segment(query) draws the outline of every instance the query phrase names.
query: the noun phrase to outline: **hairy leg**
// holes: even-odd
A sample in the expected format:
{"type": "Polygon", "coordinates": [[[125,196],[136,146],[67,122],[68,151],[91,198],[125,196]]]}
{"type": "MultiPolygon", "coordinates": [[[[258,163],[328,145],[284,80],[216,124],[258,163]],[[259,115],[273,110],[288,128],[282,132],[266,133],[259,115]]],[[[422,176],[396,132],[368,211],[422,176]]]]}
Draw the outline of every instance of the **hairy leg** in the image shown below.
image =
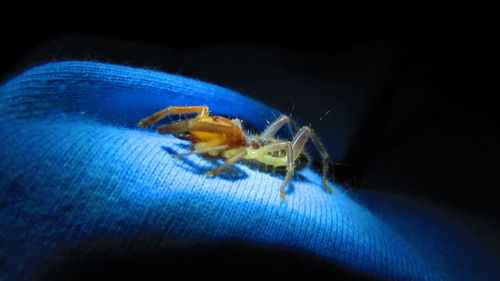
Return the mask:
{"type": "Polygon", "coordinates": [[[308,127],[302,127],[299,131],[295,136],[292,142],[292,148],[295,161],[302,151],[307,140],[310,138],[318,151],[322,159],[322,182],[323,186],[329,194],[334,192],[328,184],[327,179],[329,167],[329,155],[324,145],[320,139],[312,129],[308,127]]]}
{"type": "Polygon", "coordinates": [[[297,128],[295,122],[289,116],[285,115],[282,115],[279,117],[268,126],[260,135],[262,137],[273,137],[285,124],[289,124],[289,129],[292,135],[295,135],[297,132],[297,128]]]}
{"type": "Polygon", "coordinates": [[[229,166],[242,159],[247,153],[247,152],[246,148],[241,148],[240,151],[233,156],[229,158],[221,165],[217,167],[217,168],[206,173],[205,175],[209,177],[213,177],[219,173],[220,171],[229,166]]]}
{"type": "Polygon", "coordinates": [[[193,154],[200,154],[209,153],[209,152],[225,150],[229,148],[229,145],[219,145],[221,146],[210,147],[202,149],[197,149],[190,152],[181,154],[178,154],[172,155],[176,158],[178,158],[193,154]]]}
{"type": "Polygon", "coordinates": [[[224,134],[229,135],[234,134],[234,128],[229,126],[218,124],[203,122],[191,119],[176,122],[169,124],[163,125],[157,128],[157,132],[160,134],[176,134],[193,131],[197,131],[210,132],[224,134]]]}
{"type": "Polygon", "coordinates": [[[159,121],[167,116],[171,114],[181,114],[198,113],[198,117],[208,117],[208,106],[169,106],[165,108],[146,117],[138,122],[138,127],[143,128],[147,127],[159,121]]]}
{"type": "Polygon", "coordinates": [[[292,178],[294,174],[295,170],[295,163],[294,154],[291,142],[287,141],[283,141],[281,142],[273,143],[262,147],[261,150],[265,153],[269,153],[277,151],[285,150],[287,154],[287,172],[283,183],[280,189],[280,196],[282,200],[286,200],[286,187],[292,178]]]}

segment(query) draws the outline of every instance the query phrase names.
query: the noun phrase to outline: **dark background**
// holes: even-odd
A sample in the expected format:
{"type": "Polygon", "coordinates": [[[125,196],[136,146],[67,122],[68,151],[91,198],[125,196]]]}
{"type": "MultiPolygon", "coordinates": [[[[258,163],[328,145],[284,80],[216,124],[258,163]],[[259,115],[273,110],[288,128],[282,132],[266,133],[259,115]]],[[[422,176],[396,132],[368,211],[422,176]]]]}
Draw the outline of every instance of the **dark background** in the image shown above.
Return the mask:
{"type": "Polygon", "coordinates": [[[316,129],[329,146],[335,160],[347,165],[334,165],[337,181],[354,190],[385,191],[430,200],[444,206],[498,218],[496,189],[500,186],[498,174],[498,104],[494,99],[497,90],[487,88],[489,66],[494,56],[492,43],[498,35],[464,24],[449,24],[424,27],[384,27],[367,25],[345,28],[323,26],[299,30],[294,27],[231,30],[209,27],[184,28],[149,31],[143,29],[117,28],[113,30],[87,29],[76,31],[61,31],[48,28],[33,28],[7,32],[2,49],[1,79],[5,80],[28,67],[45,61],[67,59],[87,59],[149,68],[196,78],[236,90],[288,113],[316,129]]]}
{"type": "MultiPolygon", "coordinates": [[[[32,24],[24,28],[11,29],[7,24],[3,36],[0,76],[3,81],[29,67],[50,60],[83,59],[144,67],[200,79],[233,89],[277,108],[312,126],[327,144],[334,159],[347,165],[334,165],[336,180],[353,191],[384,191],[431,201],[441,206],[499,220],[497,190],[500,185],[498,173],[499,146],[498,127],[499,119],[496,87],[488,87],[488,82],[498,79],[489,75],[495,52],[493,42],[498,39],[498,33],[470,25],[470,21],[423,25],[419,21],[414,27],[400,26],[396,21],[386,26],[374,25],[375,20],[355,25],[353,21],[308,26],[283,24],[279,27],[247,28],[230,30],[230,23],[217,27],[201,24],[189,29],[185,23],[175,26],[171,23],[153,30],[143,26],[135,28],[117,26],[113,29],[88,28],[75,31],[60,31],[61,23],[56,28],[32,24]]],[[[259,248],[245,249],[241,246],[198,250],[197,254],[186,256],[184,247],[171,255],[172,266],[194,266],[208,271],[208,276],[216,276],[213,270],[225,267],[236,256],[247,257],[244,264],[230,263],[235,272],[249,264],[263,266],[264,270],[283,267],[292,274],[298,270],[322,272],[345,279],[368,279],[349,271],[299,254],[259,248]]],[[[138,260],[118,261],[104,265],[98,258],[107,255],[99,252],[97,262],[77,261],[68,267],[71,274],[80,278],[78,268],[82,267],[81,272],[133,278],[125,268],[139,266],[153,273],[161,267],[147,248],[138,260]],[[88,270],[96,265],[100,270],[88,270]]]]}

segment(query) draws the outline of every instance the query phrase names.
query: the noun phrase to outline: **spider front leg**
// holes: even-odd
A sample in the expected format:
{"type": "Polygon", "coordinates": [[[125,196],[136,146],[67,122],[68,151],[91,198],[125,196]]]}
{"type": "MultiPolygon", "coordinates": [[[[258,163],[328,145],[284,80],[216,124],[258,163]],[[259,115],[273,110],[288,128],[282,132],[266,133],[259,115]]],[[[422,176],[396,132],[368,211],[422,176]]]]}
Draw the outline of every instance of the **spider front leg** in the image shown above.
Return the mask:
{"type": "Polygon", "coordinates": [[[230,135],[234,133],[234,128],[227,126],[212,123],[202,122],[192,119],[180,121],[169,124],[163,125],[157,128],[157,132],[160,134],[171,134],[175,135],[184,134],[189,134],[192,132],[200,132],[213,133],[217,134],[221,138],[215,138],[204,142],[206,147],[204,148],[199,148],[187,153],[173,155],[177,158],[193,154],[217,153],[229,149],[230,145],[227,143],[221,142],[220,139],[224,139],[224,135],[230,135]]]}
{"type": "Polygon", "coordinates": [[[225,125],[203,122],[193,119],[186,119],[188,120],[179,121],[161,126],[156,129],[159,134],[176,134],[195,131],[216,133],[222,135],[230,135],[234,134],[234,128],[225,125]]]}
{"type": "Polygon", "coordinates": [[[174,114],[181,114],[198,113],[198,117],[207,117],[209,113],[207,106],[169,106],[144,118],[138,122],[137,126],[141,128],[147,127],[159,121],[169,115],[174,114]]]}

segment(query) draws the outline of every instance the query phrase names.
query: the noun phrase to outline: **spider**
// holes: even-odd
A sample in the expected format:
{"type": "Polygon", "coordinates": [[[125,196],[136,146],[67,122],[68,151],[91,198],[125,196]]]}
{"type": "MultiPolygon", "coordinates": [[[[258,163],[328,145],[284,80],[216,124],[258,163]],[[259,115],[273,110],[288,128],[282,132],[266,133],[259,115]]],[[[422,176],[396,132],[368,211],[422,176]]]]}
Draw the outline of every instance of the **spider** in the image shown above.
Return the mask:
{"type": "Polygon", "coordinates": [[[207,106],[169,106],[137,122],[138,127],[145,128],[172,114],[186,114],[197,113],[196,117],[160,126],[156,129],[159,134],[171,134],[181,139],[190,141],[195,149],[190,152],[173,156],[180,157],[192,154],[207,154],[213,156],[221,156],[226,158],[225,162],[216,168],[206,173],[207,177],[214,177],[223,169],[242,159],[254,160],[272,167],[286,167],[286,175],[280,189],[280,196],[282,200],[286,200],[286,187],[292,178],[296,169],[296,162],[299,157],[304,156],[309,159],[303,149],[308,139],[312,140],[322,159],[322,185],[330,195],[333,191],[327,181],[329,155],[324,145],[315,132],[309,127],[305,126],[298,130],[292,141],[279,139],[274,136],[286,123],[291,128],[295,128],[293,120],[286,115],[282,115],[273,122],[259,135],[245,135],[242,128],[241,120],[209,115],[209,110],[207,106]]]}

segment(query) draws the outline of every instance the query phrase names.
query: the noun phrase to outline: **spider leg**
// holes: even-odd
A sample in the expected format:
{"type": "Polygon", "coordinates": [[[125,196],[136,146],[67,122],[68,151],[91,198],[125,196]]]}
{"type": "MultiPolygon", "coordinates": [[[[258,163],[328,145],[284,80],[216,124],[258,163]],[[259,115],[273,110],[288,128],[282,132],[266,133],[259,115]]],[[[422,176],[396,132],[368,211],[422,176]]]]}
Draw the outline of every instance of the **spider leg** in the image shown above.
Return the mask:
{"type": "Polygon", "coordinates": [[[220,171],[229,166],[242,159],[247,153],[247,152],[246,148],[240,148],[239,152],[237,153],[233,156],[227,159],[224,163],[213,170],[210,171],[205,174],[208,177],[213,177],[219,173],[220,171]]]}
{"type": "Polygon", "coordinates": [[[328,193],[333,193],[332,188],[328,185],[327,178],[329,167],[328,163],[329,161],[329,155],[324,145],[320,139],[312,129],[306,126],[301,128],[292,141],[292,148],[293,152],[294,160],[296,160],[302,151],[307,140],[310,138],[318,151],[322,159],[322,184],[328,193]]]}
{"type": "Polygon", "coordinates": [[[188,119],[186,120],[180,121],[164,125],[157,128],[157,132],[160,134],[176,134],[183,133],[191,131],[197,131],[210,132],[222,134],[230,135],[234,134],[234,128],[229,126],[218,124],[203,122],[192,119],[188,119]]]}
{"type": "Polygon", "coordinates": [[[269,153],[277,151],[286,150],[287,156],[287,172],[284,180],[282,185],[280,189],[280,196],[282,200],[286,200],[286,193],[285,191],[286,187],[292,178],[294,174],[295,170],[295,161],[294,152],[292,147],[292,143],[289,141],[284,141],[280,142],[274,143],[261,147],[262,153],[269,153]]]}
{"type": "Polygon", "coordinates": [[[178,158],[193,154],[203,154],[209,152],[223,150],[229,148],[229,145],[219,145],[221,146],[210,147],[202,149],[197,149],[190,152],[181,154],[177,154],[173,155],[173,157],[178,158]]]}
{"type": "Polygon", "coordinates": [[[198,117],[208,117],[208,106],[169,106],[165,108],[146,117],[138,122],[138,127],[143,128],[147,127],[159,121],[167,116],[171,114],[181,114],[198,113],[198,117]]]}
{"type": "Polygon", "coordinates": [[[297,127],[294,121],[289,116],[285,115],[282,115],[279,117],[268,126],[260,135],[260,137],[272,137],[286,124],[290,125],[288,127],[292,135],[295,135],[297,132],[297,127]]]}

